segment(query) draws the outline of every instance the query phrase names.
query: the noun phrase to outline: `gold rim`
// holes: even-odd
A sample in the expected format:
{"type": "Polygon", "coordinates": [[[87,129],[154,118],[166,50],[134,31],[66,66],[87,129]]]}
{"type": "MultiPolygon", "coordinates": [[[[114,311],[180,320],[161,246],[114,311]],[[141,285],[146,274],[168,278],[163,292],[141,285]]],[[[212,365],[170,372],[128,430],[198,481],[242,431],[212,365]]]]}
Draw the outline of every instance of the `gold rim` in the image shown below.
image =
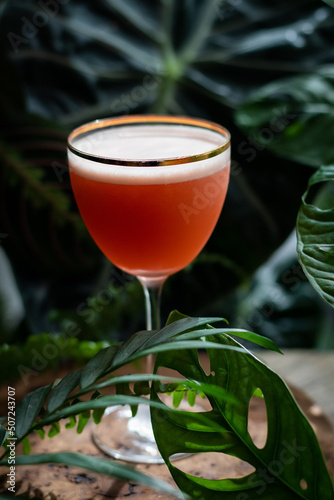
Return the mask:
{"type": "Polygon", "coordinates": [[[74,154],[88,160],[100,163],[127,166],[161,166],[174,165],[199,161],[207,159],[218,155],[228,149],[231,141],[230,134],[227,129],[213,122],[202,119],[161,115],[131,115],[127,116],[97,120],[80,126],[72,131],[68,138],[68,149],[74,154]],[[186,156],[156,160],[127,160],[96,155],[79,150],[72,145],[72,141],[80,135],[95,130],[121,126],[129,124],[135,125],[143,123],[148,124],[163,124],[186,125],[214,131],[225,137],[225,142],[220,146],[207,152],[195,155],[186,156]]]}

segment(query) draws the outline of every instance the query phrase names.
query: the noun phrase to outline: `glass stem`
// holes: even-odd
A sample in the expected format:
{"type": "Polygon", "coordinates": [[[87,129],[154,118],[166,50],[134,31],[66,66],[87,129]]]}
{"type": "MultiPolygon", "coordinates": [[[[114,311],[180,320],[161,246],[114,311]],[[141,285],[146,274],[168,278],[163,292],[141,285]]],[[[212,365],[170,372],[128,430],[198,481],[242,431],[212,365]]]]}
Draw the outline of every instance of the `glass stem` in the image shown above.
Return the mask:
{"type": "MultiPolygon", "coordinates": [[[[148,331],[159,330],[161,325],[160,306],[162,288],[165,281],[166,277],[151,279],[143,278],[139,278],[143,288],[145,296],[146,323],[146,327],[148,331]]],[[[154,355],[150,355],[146,357],[145,362],[144,371],[149,374],[153,373],[154,363],[154,355]]]]}

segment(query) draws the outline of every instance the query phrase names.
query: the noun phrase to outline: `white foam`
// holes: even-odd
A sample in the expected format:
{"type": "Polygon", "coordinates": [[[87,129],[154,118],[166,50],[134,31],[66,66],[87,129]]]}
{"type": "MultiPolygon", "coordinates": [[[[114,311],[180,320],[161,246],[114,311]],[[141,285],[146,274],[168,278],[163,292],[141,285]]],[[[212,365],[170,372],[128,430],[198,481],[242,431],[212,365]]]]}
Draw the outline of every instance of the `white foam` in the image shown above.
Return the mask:
{"type": "MultiPolygon", "coordinates": [[[[126,126],[95,131],[76,138],[72,141],[72,145],[80,151],[98,156],[123,160],[155,160],[179,158],[208,152],[226,143],[226,138],[217,132],[183,125],[174,126],[162,125],[142,125],[138,127],[132,127],[126,126]]],[[[91,161],[80,157],[68,151],[70,168],[83,177],[105,182],[111,182],[121,184],[161,184],[184,181],[203,177],[214,173],[227,166],[230,160],[230,147],[226,151],[214,157],[198,161],[165,166],[147,166],[149,167],[113,165],[91,161]]]]}

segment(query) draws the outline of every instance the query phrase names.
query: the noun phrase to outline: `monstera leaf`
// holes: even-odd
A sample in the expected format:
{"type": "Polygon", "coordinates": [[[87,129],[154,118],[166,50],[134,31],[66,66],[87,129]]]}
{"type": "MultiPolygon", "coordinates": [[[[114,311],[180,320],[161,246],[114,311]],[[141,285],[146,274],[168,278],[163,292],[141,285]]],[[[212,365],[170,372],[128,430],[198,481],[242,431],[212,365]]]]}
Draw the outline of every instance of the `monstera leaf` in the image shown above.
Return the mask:
{"type": "MultiPolygon", "coordinates": [[[[223,318],[189,318],[173,310],[166,326],[157,331],[139,331],[125,342],[106,347],[98,352],[85,366],[68,373],[62,379],[43,387],[39,387],[23,397],[16,408],[15,431],[8,425],[9,441],[15,432],[16,443],[28,445],[30,436],[36,431],[43,439],[47,430],[50,438],[73,427],[80,434],[92,414],[94,422],[99,423],[105,408],[120,405],[129,405],[133,408],[141,404],[150,406],[153,427],[159,449],[181,491],[176,493],[179,499],[182,493],[190,498],[244,500],[251,498],[266,500],[296,499],[313,500],[323,499],[333,500],[334,490],[314,431],[281,378],[231,337],[237,337],[278,352],[278,347],[271,341],[254,333],[238,329],[214,328],[211,324],[224,322],[223,318]],[[243,462],[247,462],[252,471],[243,477],[220,479],[224,471],[219,470],[219,463],[215,463],[210,475],[218,471],[219,479],[202,477],[204,472],[199,470],[197,475],[180,470],[187,464],[194,468],[193,460],[171,463],[170,457],[176,453],[207,453],[212,451],[239,458],[243,462]],[[166,367],[181,375],[140,373],[120,375],[119,368],[150,354],[157,354],[155,369],[166,367]],[[250,406],[252,398],[261,398],[263,414],[267,416],[267,435],[265,443],[257,441],[248,425],[250,418],[250,406]],[[207,397],[206,410],[192,412],[179,405],[185,393],[190,406],[194,404],[197,394],[207,397]],[[199,352],[207,351],[210,362],[209,370],[203,368],[199,360],[199,352]],[[173,405],[166,406],[166,397],[173,393],[173,405]],[[151,398],[140,397],[149,393],[148,380],[152,380],[151,398]],[[58,422],[65,419],[67,424],[61,427],[58,422]],[[110,388],[116,389],[116,394],[110,394],[110,388]]],[[[50,442],[51,453],[16,457],[16,465],[34,465],[52,462],[74,465],[125,480],[148,484],[166,492],[167,485],[123,465],[77,453],[53,453],[50,442]]],[[[6,439],[6,427],[0,427],[3,448],[0,452],[0,465],[5,465],[10,452],[6,439]]]]}
{"type": "Polygon", "coordinates": [[[333,270],[333,221],[334,201],[332,188],[334,177],[333,173],[334,149],[332,138],[334,133],[334,65],[328,65],[310,74],[276,81],[260,89],[237,111],[236,116],[239,125],[245,129],[256,143],[271,150],[283,158],[292,158],[301,163],[318,169],[311,177],[306,191],[303,196],[297,219],[297,250],[299,259],[306,275],[313,287],[329,305],[334,306],[334,292],[332,280],[333,270]],[[270,124],[283,125],[275,120],[275,112],[281,113],[285,110],[286,127],[282,126],[269,136],[270,124]]]}
{"type": "MultiPolygon", "coordinates": [[[[235,123],[234,111],[253,90],[275,79],[303,73],[334,60],[330,46],[334,21],[334,13],[329,6],[316,0],[250,1],[221,2],[216,0],[166,1],[139,0],[135,1],[108,0],[65,2],[10,1],[4,3],[0,12],[0,30],[4,47],[16,70],[26,100],[26,110],[61,124],[65,131],[84,121],[110,115],[153,112],[201,116],[221,123],[231,130],[234,145],[230,188],[222,216],[204,254],[197,260],[190,273],[182,273],[170,280],[164,300],[166,311],[177,305],[186,311],[204,309],[252,273],[281,243],[293,228],[301,194],[306,187],[309,172],[299,165],[288,160],[283,162],[271,154],[268,147],[253,141],[235,123]],[[179,290],[192,290],[187,294],[180,294],[179,290]],[[286,216],[281,216],[283,202],[286,216]],[[203,285],[207,291],[203,299],[203,285]]],[[[279,109],[277,119],[284,122],[285,117],[279,109]]],[[[62,189],[55,171],[53,181],[62,189]]],[[[57,230],[61,240],[66,239],[61,231],[57,230]]],[[[53,260],[58,257],[51,252],[53,260]]]]}
{"type": "MultiPolygon", "coordinates": [[[[170,413],[168,406],[164,409],[151,407],[152,424],[159,449],[173,477],[180,489],[191,497],[211,500],[228,499],[232,500],[260,498],[264,500],[278,500],[285,498],[290,500],[327,498],[333,499],[334,492],[322,455],[311,426],[297,405],[287,386],[276,374],[250,353],[246,354],[234,349],[241,346],[228,335],[205,337],[211,342],[232,350],[222,356],[217,349],[206,348],[210,361],[209,373],[202,367],[197,351],[193,349],[158,354],[155,367],[156,371],[162,367],[170,369],[179,374],[200,384],[211,384],[222,387],[238,401],[228,400],[218,395],[208,395],[210,410],[198,410],[193,415],[199,414],[207,419],[206,425],[191,417],[191,413],[170,413]],[[191,474],[179,467],[177,462],[170,461],[173,455],[181,453],[207,454],[211,452],[224,454],[248,464],[251,471],[242,476],[218,478],[207,477],[193,465],[191,474]],[[264,398],[267,422],[267,435],[265,443],[255,443],[248,427],[251,397],[264,398]]],[[[153,391],[152,399],[157,403],[161,402],[158,393],[153,391]]],[[[219,477],[225,476],[224,470],[218,470],[219,477]]]]}
{"type": "Polygon", "coordinates": [[[303,197],[301,206],[297,220],[297,237],[298,235],[297,247],[299,258],[306,275],[315,289],[324,300],[334,308],[334,287],[333,283],[334,263],[334,210],[333,195],[334,165],[329,165],[320,169],[310,178],[308,189],[303,197]],[[315,199],[309,202],[308,197],[313,187],[319,185],[323,185],[322,190],[315,199]]]}

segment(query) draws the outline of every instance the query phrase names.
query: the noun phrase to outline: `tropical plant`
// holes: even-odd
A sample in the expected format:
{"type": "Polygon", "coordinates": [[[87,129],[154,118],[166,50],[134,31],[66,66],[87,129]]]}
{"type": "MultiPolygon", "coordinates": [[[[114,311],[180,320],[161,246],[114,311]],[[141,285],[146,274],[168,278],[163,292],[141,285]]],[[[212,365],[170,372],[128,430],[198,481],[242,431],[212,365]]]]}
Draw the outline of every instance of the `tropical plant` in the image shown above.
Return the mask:
{"type": "Polygon", "coordinates": [[[283,381],[235,339],[239,337],[280,352],[273,342],[250,332],[225,328],[213,328],[210,324],[223,318],[187,318],[174,311],[165,327],[155,332],[139,332],[123,343],[102,349],[81,369],[70,372],[55,385],[40,387],[24,397],[17,408],[15,423],[1,428],[1,441],[4,447],[1,465],[7,464],[6,456],[10,453],[11,438],[15,435],[18,443],[22,440],[26,452],[30,452],[28,437],[34,431],[44,437],[47,428],[50,438],[60,432],[59,420],[68,418],[68,428],[77,426],[77,432],[81,432],[91,416],[98,425],[107,406],[129,404],[133,409],[139,404],[149,404],[151,408],[152,424],[159,449],[181,493],[160,481],[121,464],[77,453],[68,453],[16,456],[16,465],[30,465],[50,462],[74,465],[127,480],[134,480],[182,498],[181,492],[190,498],[214,499],[223,498],[247,498],[278,499],[284,497],[292,500],[305,499],[334,498],[334,490],[320,449],[312,428],[283,381]],[[171,456],[178,452],[205,453],[213,451],[236,457],[251,465],[254,471],[242,478],[212,480],[184,473],[170,461],[171,456]],[[267,410],[268,435],[263,449],[256,446],[248,430],[249,404],[254,395],[264,398],[267,410]],[[207,396],[211,410],[193,413],[169,407],[159,399],[159,394],[174,393],[173,401],[177,405],[185,393],[192,406],[197,393],[207,396]],[[149,353],[157,355],[154,374],[142,374],[115,376],[114,370],[149,353]],[[206,349],[210,362],[210,373],[206,373],[200,363],[198,349],[206,349]],[[170,368],[180,375],[164,377],[158,370],[162,367],[170,368]],[[147,383],[152,380],[151,400],[141,397],[149,391],[147,383]],[[116,395],[103,392],[110,387],[116,387],[116,395]],[[129,383],[135,383],[133,393],[129,383]],[[166,435],[172,435],[173,439],[166,439],[166,435]],[[85,395],[90,395],[90,399],[84,400],[85,395]]]}
{"type": "MultiPolygon", "coordinates": [[[[75,294],[74,306],[87,296],[87,282],[94,282],[101,258],[79,219],[71,196],[65,158],[65,141],[68,130],[83,121],[114,114],[154,112],[197,115],[222,123],[231,130],[234,144],[230,188],[223,214],[205,251],[189,269],[171,278],[165,287],[164,315],[176,306],[185,311],[204,313],[208,310],[219,310],[226,294],[248,278],[281,244],[293,229],[301,195],[306,188],[310,172],[294,155],[286,155],[284,162],[271,152],[271,144],[252,141],[234,114],[240,105],[256,89],[279,78],[316,71],[322,65],[332,63],[331,37],[334,21],[333,9],[319,0],[300,0],[273,2],[243,0],[139,1],[99,0],[93,3],[86,1],[41,3],[12,1],[2,2],[0,14],[0,28],[4,50],[1,61],[4,77],[2,81],[1,170],[6,190],[1,193],[2,204],[1,232],[8,235],[4,244],[22,288],[29,282],[50,282],[48,308],[60,308],[69,303],[68,297],[63,298],[65,281],[69,296],[75,294]]],[[[271,132],[275,140],[277,129],[291,130],[291,111],[279,99],[271,114],[271,132]]]]}
{"type": "Polygon", "coordinates": [[[330,306],[334,305],[333,263],[334,255],[334,200],[333,191],[334,169],[334,146],[331,138],[334,132],[334,65],[328,65],[310,74],[276,81],[261,89],[236,112],[237,120],[248,132],[252,139],[272,150],[279,156],[293,158],[300,163],[311,166],[317,170],[310,178],[307,189],[303,196],[297,220],[297,249],[299,258],[306,275],[317,292],[330,306]],[[273,110],[283,109],[292,119],[287,126],[268,137],[268,126],[273,116],[273,110]]]}
{"type": "MultiPolygon", "coordinates": [[[[100,256],[81,223],[71,197],[65,157],[67,131],[83,121],[113,114],[155,112],[197,115],[222,123],[231,131],[234,142],[231,182],[226,207],[206,251],[191,267],[169,280],[164,302],[167,312],[176,306],[185,311],[207,311],[213,303],[219,309],[226,294],[248,278],[278,248],[295,226],[297,211],[298,253],[307,277],[326,302],[333,306],[333,208],[331,186],[333,179],[333,38],[334,10],[319,0],[284,0],[271,2],[246,0],[130,1],[115,0],[40,2],[10,0],[0,4],[0,30],[2,37],[1,119],[0,124],[1,202],[0,234],[23,291],[27,282],[47,280],[69,295],[81,285],[94,278],[100,267],[100,256]]],[[[229,336],[238,335],[267,347],[275,347],[263,337],[235,330],[207,328],[214,318],[186,319],[173,322],[151,336],[142,331],[125,343],[101,350],[83,369],[71,373],[57,385],[38,389],[23,399],[18,410],[17,435],[29,449],[27,437],[34,430],[42,434],[45,425],[51,425],[51,435],[59,432],[58,421],[68,416],[70,424],[82,429],[90,411],[98,422],[104,408],[111,404],[150,404],[153,426],[159,448],[179,488],[194,498],[264,498],[313,499],[334,497],[333,488],[313,431],[280,378],[229,336]],[[186,475],[170,462],[170,456],[177,451],[211,450],[217,442],[221,452],[236,456],[254,466],[254,472],[239,480],[210,481],[186,475]],[[112,375],[115,368],[150,352],[158,353],[155,370],[164,365],[179,372],[186,379],[170,381],[173,385],[161,386],[161,375],[133,376],[119,380],[112,375]],[[211,413],[189,414],[167,408],[159,399],[159,393],[177,388],[177,393],[203,391],[211,405],[211,413]],[[269,428],[267,444],[258,450],[247,432],[248,405],[253,394],[265,397],[269,428]],[[136,383],[139,394],[107,396],[101,391],[108,385],[136,383]],[[299,455],[278,474],[275,466],[285,441],[299,455]],[[211,365],[211,375],[206,375],[198,360],[197,349],[206,349],[211,365]],[[86,402],[72,400],[70,390],[76,390],[76,397],[93,390],[94,397],[86,402]],[[140,398],[148,380],[152,380],[151,400],[140,398]],[[176,436],[172,445],[162,437],[167,426],[176,436]],[[164,427],[156,414],[165,416],[164,427]],[[259,471],[266,470],[266,483],[259,471]],[[107,382],[97,380],[109,374],[107,382]]],[[[80,455],[19,456],[17,464],[61,461],[101,470],[121,478],[134,478],[130,470],[80,455]]],[[[1,436],[5,445],[9,430],[2,426],[1,436]]],[[[144,476],[135,475],[135,480],[148,481],[144,476]]],[[[120,306],[119,315],[125,314],[126,306],[120,306]]],[[[166,487],[151,481],[151,486],[166,487]]]]}

